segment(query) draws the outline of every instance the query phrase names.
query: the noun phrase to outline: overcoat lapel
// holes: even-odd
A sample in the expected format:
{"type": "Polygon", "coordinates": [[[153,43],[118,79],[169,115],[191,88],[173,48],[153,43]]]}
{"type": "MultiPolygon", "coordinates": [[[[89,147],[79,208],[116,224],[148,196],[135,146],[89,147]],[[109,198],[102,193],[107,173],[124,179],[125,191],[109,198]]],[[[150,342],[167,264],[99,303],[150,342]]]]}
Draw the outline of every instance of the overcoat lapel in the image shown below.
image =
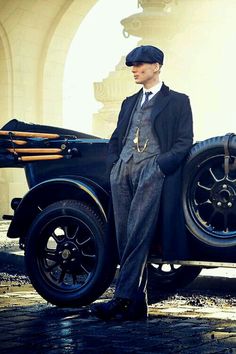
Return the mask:
{"type": "Polygon", "coordinates": [[[127,107],[125,108],[126,112],[125,110],[125,115],[130,118],[130,117],[132,113],[133,108],[134,108],[139,97],[140,92],[143,90],[141,88],[141,90],[136,93],[136,94],[132,96],[127,98],[127,107]]]}
{"type": "Polygon", "coordinates": [[[126,106],[124,110],[124,120],[125,124],[124,128],[125,136],[123,140],[123,144],[125,140],[126,140],[129,128],[131,123],[133,110],[134,110],[140,94],[142,90],[142,89],[134,95],[130,97],[128,97],[126,102],[126,106]]]}
{"type": "Polygon", "coordinates": [[[151,115],[151,121],[153,125],[157,116],[159,115],[169,102],[171,97],[171,95],[169,95],[169,88],[163,84],[162,87],[155,100],[157,100],[157,104],[154,105],[151,115]]]}

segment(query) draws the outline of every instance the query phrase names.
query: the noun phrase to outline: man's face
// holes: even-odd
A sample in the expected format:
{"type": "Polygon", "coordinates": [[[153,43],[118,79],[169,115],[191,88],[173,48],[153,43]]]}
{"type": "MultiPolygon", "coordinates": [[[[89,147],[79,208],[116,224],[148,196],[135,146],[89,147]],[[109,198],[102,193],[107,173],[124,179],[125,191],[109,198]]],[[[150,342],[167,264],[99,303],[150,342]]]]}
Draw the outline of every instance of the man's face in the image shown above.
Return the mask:
{"type": "Polygon", "coordinates": [[[158,70],[159,72],[160,65],[157,63],[149,64],[151,63],[134,63],[132,67],[132,72],[134,76],[134,79],[137,84],[143,84],[144,86],[148,84],[153,82],[157,76],[158,70]]]}

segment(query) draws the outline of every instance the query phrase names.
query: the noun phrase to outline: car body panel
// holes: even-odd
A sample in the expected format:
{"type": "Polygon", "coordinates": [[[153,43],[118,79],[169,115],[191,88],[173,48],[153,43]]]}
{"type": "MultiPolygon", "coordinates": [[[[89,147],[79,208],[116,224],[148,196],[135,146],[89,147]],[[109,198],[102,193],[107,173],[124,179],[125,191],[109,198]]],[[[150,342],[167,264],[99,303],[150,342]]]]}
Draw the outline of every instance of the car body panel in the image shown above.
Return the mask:
{"type": "MultiPolygon", "coordinates": [[[[66,135],[67,131],[63,129],[63,133],[60,137],[60,129],[57,128],[58,137],[52,139],[37,137],[37,131],[46,130],[41,126],[35,126],[36,136],[28,138],[13,136],[16,141],[18,139],[26,142],[24,146],[30,149],[39,148],[45,149],[52,148],[60,149],[60,159],[53,159],[53,153],[50,161],[44,160],[37,160],[38,154],[31,154],[36,157],[36,161],[25,161],[19,158],[20,156],[15,149],[20,145],[12,142],[12,136],[7,136],[1,140],[3,155],[0,154],[0,167],[19,167],[24,168],[29,189],[28,193],[22,199],[15,210],[13,218],[9,228],[8,235],[11,238],[19,237],[22,244],[28,230],[36,215],[47,206],[56,201],[72,199],[87,202],[99,212],[105,222],[107,221],[110,190],[109,181],[109,174],[106,164],[106,160],[109,140],[95,137],[84,137],[78,132],[77,136],[66,135]],[[9,148],[14,146],[15,152],[9,154],[9,148]]],[[[213,247],[202,242],[189,232],[190,253],[187,260],[176,260],[176,262],[202,262],[202,264],[223,263],[234,264],[236,267],[236,247],[213,247]]],[[[32,129],[32,126],[25,124],[24,128],[32,129]]],[[[158,255],[152,258],[161,261],[161,259],[158,255]]],[[[51,126],[50,133],[55,132],[51,126]]],[[[196,149],[197,143],[193,149],[196,149]]]]}

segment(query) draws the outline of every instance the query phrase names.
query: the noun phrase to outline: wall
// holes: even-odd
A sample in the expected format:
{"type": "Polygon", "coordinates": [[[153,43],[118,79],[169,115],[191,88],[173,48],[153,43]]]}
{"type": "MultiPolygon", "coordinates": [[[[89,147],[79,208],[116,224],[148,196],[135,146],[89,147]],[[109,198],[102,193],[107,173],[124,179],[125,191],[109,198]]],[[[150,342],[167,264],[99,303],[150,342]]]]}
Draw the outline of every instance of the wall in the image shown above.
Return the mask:
{"type": "MultiPolygon", "coordinates": [[[[96,0],[0,0],[0,127],[13,117],[28,122],[62,126],[62,90],[64,66],[68,49],[74,35],[84,17],[94,4],[96,0]]],[[[0,174],[0,193],[1,197],[0,208],[0,215],[10,212],[9,205],[10,200],[14,197],[22,196],[27,190],[23,169],[6,170],[1,169],[0,174]]]]}

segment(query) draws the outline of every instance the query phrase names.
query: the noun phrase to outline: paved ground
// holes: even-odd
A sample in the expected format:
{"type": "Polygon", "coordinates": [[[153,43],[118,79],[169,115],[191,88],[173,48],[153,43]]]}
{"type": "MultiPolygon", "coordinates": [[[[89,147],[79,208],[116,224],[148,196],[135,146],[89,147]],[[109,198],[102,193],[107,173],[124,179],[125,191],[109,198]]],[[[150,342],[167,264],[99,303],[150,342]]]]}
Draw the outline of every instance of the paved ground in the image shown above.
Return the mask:
{"type": "MultiPolygon", "coordinates": [[[[224,353],[236,353],[236,298],[235,269],[221,269],[204,271],[190,287],[175,294],[165,294],[154,304],[149,307],[150,315],[148,321],[134,322],[104,322],[90,316],[89,307],[68,309],[58,308],[46,303],[34,290],[29,283],[28,279],[24,274],[15,276],[10,263],[5,264],[5,273],[0,273],[0,318],[1,322],[0,341],[0,353],[19,354],[34,354],[95,353],[99,354],[128,353],[181,353],[185,354],[224,353]]],[[[0,262],[9,246],[13,255],[15,251],[15,244],[5,245],[4,241],[0,247],[0,262]]],[[[111,297],[113,289],[112,286],[99,301],[103,301],[111,297]]],[[[0,223],[0,231],[4,232],[4,225],[0,223]]],[[[12,256],[8,260],[13,260],[12,256]]]]}
{"type": "Polygon", "coordinates": [[[123,323],[115,322],[104,322],[91,317],[87,307],[79,309],[60,309],[45,303],[33,290],[29,285],[19,287],[19,289],[6,288],[2,285],[2,294],[0,298],[1,306],[0,312],[1,320],[0,347],[2,353],[41,353],[57,354],[64,353],[105,353],[109,354],[116,353],[179,353],[189,354],[194,353],[236,353],[236,322],[234,310],[226,305],[218,306],[209,297],[208,302],[204,299],[204,304],[191,305],[191,297],[180,296],[166,299],[150,307],[150,320],[133,323],[128,321],[123,323]]]}

